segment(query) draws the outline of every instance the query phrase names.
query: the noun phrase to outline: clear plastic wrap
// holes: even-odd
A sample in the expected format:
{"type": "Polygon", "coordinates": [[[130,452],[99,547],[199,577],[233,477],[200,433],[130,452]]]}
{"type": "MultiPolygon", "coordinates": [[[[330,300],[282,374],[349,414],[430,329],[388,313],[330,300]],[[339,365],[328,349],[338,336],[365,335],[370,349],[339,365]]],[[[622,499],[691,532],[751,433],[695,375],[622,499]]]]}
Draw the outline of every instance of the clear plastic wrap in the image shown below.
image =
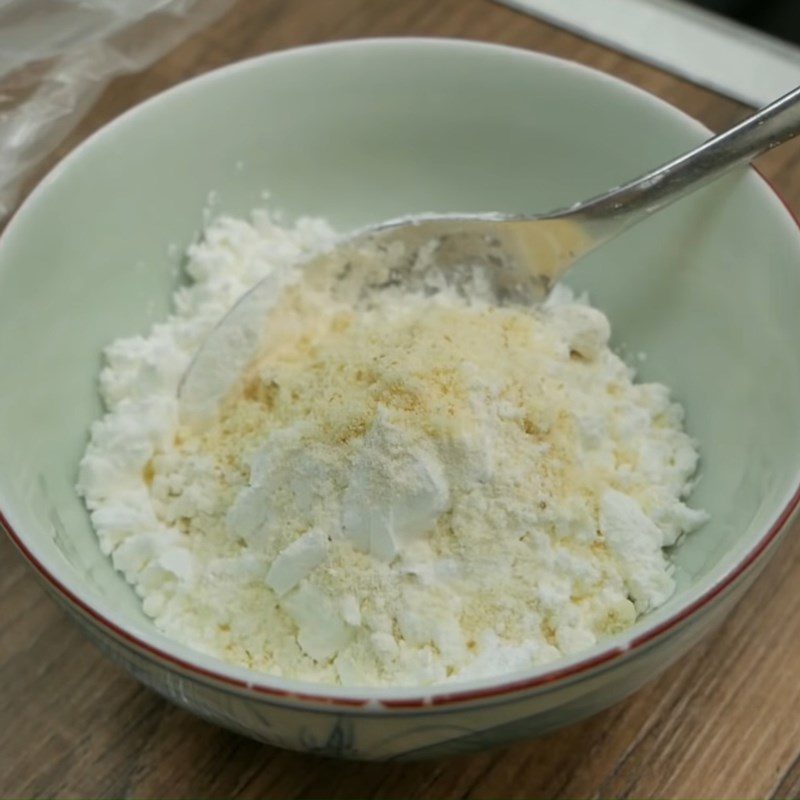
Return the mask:
{"type": "Polygon", "coordinates": [[[77,123],[113,77],[143,69],[190,35],[214,20],[231,4],[233,0],[0,0],[0,221],[14,209],[25,179],[45,156],[52,151],[77,123]]]}

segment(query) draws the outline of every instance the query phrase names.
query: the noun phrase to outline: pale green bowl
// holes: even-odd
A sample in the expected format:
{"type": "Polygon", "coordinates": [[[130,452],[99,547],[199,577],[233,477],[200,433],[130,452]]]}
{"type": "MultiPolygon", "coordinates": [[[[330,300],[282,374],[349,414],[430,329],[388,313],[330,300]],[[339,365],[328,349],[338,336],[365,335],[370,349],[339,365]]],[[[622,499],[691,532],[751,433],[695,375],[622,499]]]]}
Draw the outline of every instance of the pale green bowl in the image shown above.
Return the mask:
{"type": "Polygon", "coordinates": [[[240,63],[184,84],[125,114],[72,153],[34,191],[0,240],[0,451],[0,519],[55,595],[105,651],[151,687],[201,715],[265,741],[311,751],[365,758],[413,757],[463,751],[540,733],[605,707],[662,671],[722,618],[767,559],[797,503],[800,460],[800,314],[800,236],[794,220],[756,172],[741,172],[665,211],[589,258],[570,277],[610,315],[617,345],[648,354],[641,375],[668,383],[688,411],[688,427],[702,444],[702,477],[693,502],[711,512],[712,521],[675,550],[679,590],[666,605],[625,633],[553,668],[431,690],[336,689],[284,680],[223,664],[162,637],[143,614],[133,593],[102,555],[73,485],[88,426],[102,411],[95,391],[102,347],[116,337],[144,332],[166,313],[179,259],[168,254],[196,237],[209,190],[216,191],[218,210],[242,214],[262,202],[262,189],[288,214],[322,215],[344,228],[420,211],[545,211],[602,191],[701,141],[708,131],[669,105],[605,75],[558,60],[517,50],[457,41],[405,39],[351,42],[301,49],[240,63]]]}

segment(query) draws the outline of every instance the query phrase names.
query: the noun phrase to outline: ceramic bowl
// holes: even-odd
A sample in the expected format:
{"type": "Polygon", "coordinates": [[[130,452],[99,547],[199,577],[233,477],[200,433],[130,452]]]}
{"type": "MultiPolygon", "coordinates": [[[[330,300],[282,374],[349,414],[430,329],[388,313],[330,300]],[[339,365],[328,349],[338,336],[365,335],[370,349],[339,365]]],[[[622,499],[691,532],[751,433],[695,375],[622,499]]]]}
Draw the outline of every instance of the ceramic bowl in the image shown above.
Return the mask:
{"type": "Polygon", "coordinates": [[[195,238],[211,191],[218,211],[242,214],[263,203],[263,190],[288,214],[323,215],[343,229],[422,210],[543,212],[611,187],[703,140],[709,132],[675,108],[618,80],[580,66],[529,52],[462,41],[401,39],[346,42],[278,53],[225,67],[179,86],[129,111],[79,147],[42,182],[14,217],[0,241],[0,520],[53,595],[107,655],[163,696],[221,725],[276,745],[330,755],[375,759],[427,757],[466,751],[543,733],[609,706],[659,674],[723,619],[773,552],[797,505],[800,461],[800,314],[800,238],[796,224],[773,190],[753,170],[741,171],[665,211],[585,260],[569,278],[612,319],[616,345],[632,356],[644,352],[640,375],[667,383],[687,409],[687,427],[702,445],[702,476],[693,503],[711,512],[711,521],[674,550],[679,587],[671,601],[628,630],[571,659],[501,678],[422,689],[333,688],[277,678],[219,662],[163,637],[143,614],[133,592],[100,553],[86,514],[73,487],[89,424],[102,413],[96,390],[101,348],[115,338],[143,332],[165,315],[178,272],[176,251],[195,238]]]}

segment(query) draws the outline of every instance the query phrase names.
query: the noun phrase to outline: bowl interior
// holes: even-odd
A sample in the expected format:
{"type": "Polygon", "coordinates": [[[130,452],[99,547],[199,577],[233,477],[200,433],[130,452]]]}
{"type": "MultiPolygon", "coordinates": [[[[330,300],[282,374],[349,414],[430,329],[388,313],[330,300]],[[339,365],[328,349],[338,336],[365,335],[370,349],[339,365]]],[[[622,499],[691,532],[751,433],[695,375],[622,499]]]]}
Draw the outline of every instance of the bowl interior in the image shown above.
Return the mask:
{"type": "MultiPolygon", "coordinates": [[[[127,114],[68,158],[45,180],[13,220],[0,243],[0,508],[37,558],[72,591],[135,633],[167,647],[142,613],[133,593],[100,553],[86,514],[72,486],[89,425],[102,411],[95,391],[101,348],[116,337],[140,333],[166,314],[181,258],[175,254],[198,234],[210,190],[215,211],[242,214],[263,203],[262,191],[287,215],[322,215],[343,229],[402,214],[426,211],[541,211],[573,202],[627,179],[705,138],[702,128],[671,108],[612,79],[546,57],[466,42],[398,40],[351,43],[301,50],[243,63],[186,84],[127,114]]],[[[633,634],[690,602],[724,574],[775,520],[797,484],[800,453],[800,375],[795,342],[800,341],[800,237],[788,213],[753,171],[732,176],[661,213],[587,259],[569,279],[610,315],[616,344],[632,355],[642,352],[641,377],[665,382],[687,409],[689,429],[702,444],[702,478],[692,501],[712,514],[711,522],[675,549],[680,589],[665,607],[638,623],[633,634]]]]}

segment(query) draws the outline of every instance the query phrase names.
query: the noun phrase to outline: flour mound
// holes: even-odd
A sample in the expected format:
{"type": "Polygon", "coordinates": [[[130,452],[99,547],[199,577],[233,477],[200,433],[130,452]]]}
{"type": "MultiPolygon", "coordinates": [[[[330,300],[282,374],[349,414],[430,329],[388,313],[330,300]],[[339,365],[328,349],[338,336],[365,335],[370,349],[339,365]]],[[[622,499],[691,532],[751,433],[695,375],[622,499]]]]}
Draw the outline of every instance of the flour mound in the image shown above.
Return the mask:
{"type": "Polygon", "coordinates": [[[164,633],[208,654],[277,675],[345,685],[422,685],[496,675],[545,663],[586,648],[665,602],[674,591],[673,569],[663,550],[707,518],[684,504],[698,460],[695,444],[682,430],[683,412],[661,384],[635,384],[632,372],[608,347],[609,325],[604,315],[560,287],[542,308],[498,307],[479,292],[451,291],[444,282],[417,292],[377,291],[356,303],[292,276],[296,263],[329,247],[336,237],[323,221],[303,220],[286,230],[259,211],[250,222],[221,218],[189,252],[190,286],[175,293],[175,314],[144,338],[123,339],[109,346],[100,384],[109,413],[94,426],[78,480],[103,549],[142,597],[144,609],[164,633]],[[210,330],[247,289],[268,275],[279,289],[270,310],[268,334],[229,392],[215,401],[202,424],[188,425],[177,400],[180,378],[210,330]]]}

